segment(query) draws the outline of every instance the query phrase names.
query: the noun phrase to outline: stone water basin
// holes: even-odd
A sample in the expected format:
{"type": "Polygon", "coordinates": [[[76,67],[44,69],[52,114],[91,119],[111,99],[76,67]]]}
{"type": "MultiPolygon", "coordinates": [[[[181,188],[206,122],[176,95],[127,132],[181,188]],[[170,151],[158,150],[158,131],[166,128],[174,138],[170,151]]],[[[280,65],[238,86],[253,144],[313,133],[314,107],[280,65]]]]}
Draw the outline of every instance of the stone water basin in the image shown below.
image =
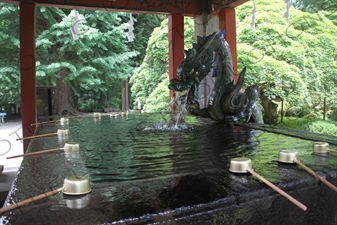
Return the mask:
{"type": "MultiPolygon", "coordinates": [[[[298,152],[302,162],[335,185],[337,184],[337,154],[322,156],[312,155],[312,140],[306,140],[244,127],[228,128],[211,120],[186,117],[186,125],[180,128],[167,125],[170,120],[170,114],[130,114],[124,117],[111,117],[103,115],[99,117],[71,118],[69,122],[69,135],[65,137],[52,137],[33,139],[29,147],[29,152],[61,147],[68,141],[79,142],[80,152],[69,154],[63,151],[36,156],[25,157],[5,203],[9,205],[62,186],[64,178],[71,176],[85,176],[90,178],[91,193],[79,196],[68,196],[61,193],[5,213],[1,217],[2,224],[168,224],[336,224],[337,214],[337,193],[327,187],[301,168],[295,164],[282,164],[277,161],[279,150],[293,150],[298,152]],[[274,184],[308,207],[306,211],[300,209],[250,174],[236,174],[229,172],[230,160],[237,157],[246,157],[251,159],[254,170],[274,184]]],[[[38,130],[38,134],[54,133],[61,125],[44,125],[38,130]]]]}

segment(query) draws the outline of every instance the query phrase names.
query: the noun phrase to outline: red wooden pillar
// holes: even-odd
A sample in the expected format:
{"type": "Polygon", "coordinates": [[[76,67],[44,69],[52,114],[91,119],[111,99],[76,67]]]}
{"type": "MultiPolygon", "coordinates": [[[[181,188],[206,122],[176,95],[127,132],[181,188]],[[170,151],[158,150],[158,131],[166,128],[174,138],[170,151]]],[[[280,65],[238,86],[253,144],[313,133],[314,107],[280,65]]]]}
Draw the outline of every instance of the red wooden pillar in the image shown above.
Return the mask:
{"type": "MultiPolygon", "coordinates": [[[[169,50],[169,79],[175,78],[177,77],[176,70],[179,65],[184,59],[184,16],[180,14],[170,14],[168,17],[168,24],[169,32],[168,30],[169,50]]],[[[174,91],[170,89],[170,98],[174,98],[174,91]]],[[[172,107],[171,110],[173,110],[172,107]]]]}
{"type": "Polygon", "coordinates": [[[218,15],[219,19],[219,26],[220,30],[225,30],[226,32],[226,39],[230,47],[231,52],[232,56],[234,71],[234,80],[238,80],[237,60],[237,50],[236,29],[236,21],[235,8],[224,8],[219,11],[218,15]]]}
{"type": "MultiPolygon", "coordinates": [[[[20,2],[20,68],[21,90],[21,107],[22,127],[23,137],[32,136],[35,130],[35,126],[31,126],[30,124],[35,123],[37,115],[36,104],[36,57],[35,50],[36,52],[35,43],[35,32],[36,28],[35,23],[35,4],[33,3],[20,2]]],[[[24,140],[23,150],[26,151],[31,140],[24,140]]]]}

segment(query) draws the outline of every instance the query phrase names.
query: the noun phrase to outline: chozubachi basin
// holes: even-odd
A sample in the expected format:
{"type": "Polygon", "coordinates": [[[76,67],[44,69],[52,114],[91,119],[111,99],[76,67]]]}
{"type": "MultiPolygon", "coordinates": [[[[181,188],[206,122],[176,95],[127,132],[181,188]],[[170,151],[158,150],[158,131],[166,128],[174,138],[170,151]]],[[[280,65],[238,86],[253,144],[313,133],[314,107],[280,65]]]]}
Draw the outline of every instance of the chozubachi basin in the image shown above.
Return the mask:
{"type": "Polygon", "coordinates": [[[62,147],[68,142],[78,142],[81,150],[74,152],[61,151],[25,157],[5,202],[5,206],[11,205],[23,200],[61,187],[66,176],[89,177],[91,192],[80,195],[69,196],[62,192],[1,214],[1,223],[14,225],[23,224],[72,224],[76,225],[119,224],[234,224],[252,225],[259,224],[322,224],[327,225],[336,224],[337,212],[337,194],[313,176],[295,164],[278,162],[279,151],[289,150],[298,152],[302,162],[334,185],[337,183],[337,154],[322,155],[312,154],[312,141],[254,129],[247,126],[235,126],[231,128],[211,120],[187,116],[182,126],[169,125],[170,114],[132,114],[116,117],[104,116],[96,117],[70,118],[67,125],[53,124],[39,126],[35,135],[53,133],[65,126],[69,129],[68,135],[64,137],[54,136],[32,139],[28,152],[33,152],[62,147]],[[246,173],[241,174],[229,172],[231,158],[245,157],[251,159],[253,168],[272,183],[306,206],[307,210],[303,211],[281,195],[253,176],[246,173]]]}

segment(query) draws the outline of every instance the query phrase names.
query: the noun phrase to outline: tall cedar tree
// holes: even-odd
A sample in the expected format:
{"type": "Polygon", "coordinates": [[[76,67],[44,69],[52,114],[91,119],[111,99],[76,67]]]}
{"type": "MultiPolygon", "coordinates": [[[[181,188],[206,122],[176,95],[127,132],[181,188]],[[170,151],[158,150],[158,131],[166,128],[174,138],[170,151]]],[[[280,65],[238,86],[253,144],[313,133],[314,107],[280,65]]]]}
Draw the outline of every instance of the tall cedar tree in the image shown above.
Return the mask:
{"type": "MultiPolygon", "coordinates": [[[[100,11],[81,10],[77,12],[79,20],[77,24],[79,30],[78,34],[79,40],[73,40],[71,30],[75,31],[74,12],[67,9],[36,7],[36,16],[37,32],[36,36],[37,58],[37,85],[55,85],[55,93],[54,112],[60,113],[78,114],[76,103],[82,103],[88,99],[97,104],[104,102],[108,105],[113,104],[113,100],[120,101],[120,79],[124,80],[131,76],[135,66],[142,61],[142,54],[137,53],[145,51],[147,41],[146,34],[132,43],[128,43],[126,33],[129,14],[100,11]]],[[[0,70],[1,83],[0,102],[7,103],[17,103],[19,99],[19,45],[19,8],[15,5],[1,3],[0,18],[0,41],[1,45],[0,70]]],[[[140,14],[135,16],[135,23],[138,26],[135,31],[136,38],[138,36],[137,29],[148,35],[152,32],[151,27],[157,26],[160,22],[159,16],[140,14]],[[152,23],[137,23],[138,17],[145,22],[147,17],[152,23]]]]}

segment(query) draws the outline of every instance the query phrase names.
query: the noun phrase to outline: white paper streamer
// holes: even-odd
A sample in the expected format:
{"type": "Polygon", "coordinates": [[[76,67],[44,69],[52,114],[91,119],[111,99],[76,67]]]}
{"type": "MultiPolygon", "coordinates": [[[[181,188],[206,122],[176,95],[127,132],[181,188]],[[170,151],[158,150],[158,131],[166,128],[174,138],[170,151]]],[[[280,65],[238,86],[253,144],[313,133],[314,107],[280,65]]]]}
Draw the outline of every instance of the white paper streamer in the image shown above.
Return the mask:
{"type": "Polygon", "coordinates": [[[134,41],[134,34],[133,32],[134,28],[133,24],[134,25],[132,14],[130,12],[130,21],[129,19],[128,24],[129,22],[127,35],[128,37],[128,41],[130,42],[134,41]]]}
{"type": "Polygon", "coordinates": [[[288,25],[290,22],[289,22],[290,20],[290,15],[291,15],[290,11],[292,4],[292,0],[284,0],[284,1],[286,4],[286,11],[284,15],[286,19],[288,25]]]}
{"type": "Polygon", "coordinates": [[[256,27],[255,28],[256,14],[257,11],[255,1],[254,0],[252,1],[253,3],[252,18],[251,26],[253,31],[255,31],[256,27]]]}
{"type": "Polygon", "coordinates": [[[79,38],[79,34],[78,23],[79,21],[76,9],[73,9],[74,17],[74,24],[73,22],[71,30],[72,34],[73,40],[78,40],[79,38]]]}

